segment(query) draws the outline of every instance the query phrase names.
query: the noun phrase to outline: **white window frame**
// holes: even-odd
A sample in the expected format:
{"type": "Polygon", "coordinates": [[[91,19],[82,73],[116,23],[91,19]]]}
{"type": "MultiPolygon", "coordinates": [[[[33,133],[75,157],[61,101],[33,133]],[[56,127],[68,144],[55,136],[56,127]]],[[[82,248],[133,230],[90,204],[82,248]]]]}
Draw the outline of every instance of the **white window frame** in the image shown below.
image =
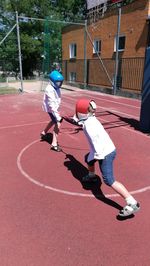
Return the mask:
{"type": "MultiPolygon", "coordinates": [[[[115,36],[114,43],[114,52],[116,52],[116,42],[117,36],[115,36]]],[[[119,49],[119,44],[118,46],[118,52],[121,52],[125,50],[125,44],[124,47],[123,49],[119,49]]],[[[124,35],[120,35],[119,37],[119,41],[120,43],[120,38],[124,37],[125,39],[125,43],[126,41],[126,36],[124,35]]]]}
{"type": "Polygon", "coordinates": [[[76,43],[73,43],[69,44],[69,55],[70,59],[76,58],[77,48],[77,47],[76,43]]]}
{"type": "Polygon", "coordinates": [[[93,54],[100,53],[101,51],[101,40],[97,38],[95,40],[94,38],[93,45],[93,54]]]}

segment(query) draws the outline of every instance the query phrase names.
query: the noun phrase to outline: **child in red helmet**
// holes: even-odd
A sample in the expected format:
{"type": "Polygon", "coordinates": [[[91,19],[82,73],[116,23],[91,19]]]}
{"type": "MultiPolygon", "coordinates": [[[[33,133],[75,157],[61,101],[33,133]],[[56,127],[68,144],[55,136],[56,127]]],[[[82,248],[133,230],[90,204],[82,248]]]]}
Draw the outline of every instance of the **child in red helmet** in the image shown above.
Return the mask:
{"type": "Polygon", "coordinates": [[[126,206],[119,212],[119,216],[125,217],[135,213],[140,209],[140,205],[128,191],[124,186],[124,185],[117,181],[115,179],[113,171],[113,162],[115,158],[116,154],[116,149],[114,144],[110,137],[102,125],[99,121],[95,116],[96,107],[96,103],[92,100],[91,101],[86,99],[79,99],[76,104],[76,116],[78,119],[78,123],[82,123],[83,131],[89,143],[90,148],[90,152],[85,156],[85,160],[87,164],[89,172],[88,175],[83,177],[82,181],[85,182],[94,181],[95,173],[95,165],[96,161],[98,161],[104,183],[112,188],[116,192],[124,198],[126,202],[126,206]]]}

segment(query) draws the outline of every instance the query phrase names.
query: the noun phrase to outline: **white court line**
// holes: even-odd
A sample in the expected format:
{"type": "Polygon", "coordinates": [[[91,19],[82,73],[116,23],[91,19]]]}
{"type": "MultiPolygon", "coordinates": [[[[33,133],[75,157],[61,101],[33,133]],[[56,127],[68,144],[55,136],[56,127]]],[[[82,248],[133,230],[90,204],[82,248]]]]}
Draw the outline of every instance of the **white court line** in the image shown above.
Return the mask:
{"type": "MultiPolygon", "coordinates": [[[[130,104],[119,102],[111,100],[106,99],[104,98],[105,99],[98,98],[98,100],[103,101],[104,101],[117,104],[123,105],[128,107],[137,108],[135,109],[140,109],[140,107],[139,106],[135,106],[130,104]]],[[[128,98],[124,98],[119,97],[119,98],[116,99],[126,99],[128,98]]],[[[105,97],[107,96],[102,94],[102,95],[100,96],[105,97]]],[[[112,95],[109,95],[109,97],[112,97],[112,95]]],[[[114,95],[113,97],[115,97],[114,95]]]]}
{"type": "MultiPolygon", "coordinates": [[[[139,109],[141,108],[138,106],[133,106],[133,105],[120,102],[112,100],[110,100],[103,98],[98,97],[98,100],[103,101],[104,101],[117,104],[129,107],[139,109]]],[[[69,98],[71,96],[65,95],[64,94],[65,98],[69,98]]],[[[106,95],[101,95],[102,97],[106,97],[106,95]]],[[[81,94],[84,95],[84,97],[86,92],[85,92],[81,94]]],[[[87,92],[88,97],[90,98],[89,94],[87,92]]],[[[111,97],[111,95],[108,96],[111,97]]],[[[122,99],[124,99],[123,97],[122,99]]]]}
{"type": "MultiPolygon", "coordinates": [[[[145,135],[145,134],[139,131],[136,131],[132,129],[125,127],[128,125],[119,125],[118,127],[118,124],[113,122],[112,120],[112,123],[113,127],[115,127],[115,126],[120,128],[123,129],[127,130],[133,133],[135,133],[143,137],[149,138],[150,140],[150,136],[149,135],[145,135]]],[[[102,121],[109,123],[111,123],[111,121],[106,120],[101,118],[102,121]]],[[[108,130],[107,128],[106,130],[108,130]]]]}
{"type": "MultiPolygon", "coordinates": [[[[23,124],[19,125],[3,126],[0,127],[0,131],[2,129],[6,129],[13,128],[22,127],[36,125],[41,124],[48,123],[48,119],[47,121],[31,123],[23,124]]],[[[139,131],[136,131],[132,129],[128,128],[124,126],[119,126],[120,128],[124,128],[124,129],[132,132],[147,138],[150,138],[150,136],[143,133],[139,131]]],[[[137,118],[134,116],[132,116],[125,113],[119,112],[115,110],[107,108],[109,111],[113,111],[114,112],[123,114],[128,115],[126,116],[133,118],[137,118]]],[[[110,122],[108,123],[112,122],[101,118],[100,120],[104,121],[105,122],[110,122]]],[[[69,106],[67,106],[68,108],[72,110],[73,109],[69,106]]],[[[106,108],[102,107],[99,108],[106,110],[106,108]]],[[[116,124],[112,123],[114,124],[112,125],[118,125],[116,124]]]]}
{"type": "MultiPolygon", "coordinates": [[[[107,110],[113,112],[117,114],[122,114],[131,118],[139,119],[139,117],[135,116],[122,112],[109,108],[106,109],[106,107],[102,107],[98,105],[99,109],[104,109],[107,113],[107,110]]],[[[113,114],[112,113],[112,115],[113,115],[113,114]]]]}
{"type": "Polygon", "coordinates": [[[28,126],[36,125],[46,123],[48,123],[48,120],[46,121],[41,122],[43,121],[39,122],[37,122],[24,124],[16,125],[4,126],[0,127],[0,129],[5,129],[14,128],[28,126]]]}
{"type": "MultiPolygon", "coordinates": [[[[112,111],[112,112],[125,115],[131,118],[139,119],[139,117],[128,114],[127,113],[115,110],[108,107],[106,107],[108,108],[104,107],[97,105],[98,108],[103,109],[106,111],[109,110],[107,111],[112,111]]],[[[68,96],[65,98],[71,99],[72,99],[72,98],[68,96]]],[[[115,102],[113,103],[118,103],[116,102],[115,102]]],[[[132,106],[131,106],[129,107],[134,107],[132,106]]]]}
{"type": "MultiPolygon", "coordinates": [[[[117,114],[118,112],[118,114],[122,114],[129,117],[129,118],[133,118],[138,119],[138,117],[130,115],[126,113],[114,110],[115,109],[107,108],[108,109],[106,110],[107,109],[104,107],[102,107],[97,105],[98,108],[105,110],[107,111],[107,110],[112,111],[113,112],[117,114]]],[[[124,129],[132,132],[141,136],[148,138],[150,138],[150,136],[143,133],[139,131],[136,131],[130,128],[128,128],[124,126],[119,126],[119,128],[123,128],[124,129]]],[[[100,120],[111,123],[112,122],[101,118],[100,119],[100,120]]],[[[69,106],[67,106],[68,108],[72,110],[73,109],[69,106]]],[[[67,98],[72,99],[71,97],[67,96],[67,98]]],[[[116,125],[118,124],[114,124],[112,125],[116,125]]]]}
{"type": "MultiPolygon", "coordinates": [[[[15,125],[1,126],[0,129],[6,129],[20,127],[35,125],[42,124],[42,123],[46,123],[49,121],[42,121],[44,122],[40,121],[42,122],[29,123],[20,125],[15,125]]],[[[137,118],[139,117],[135,116],[122,112],[109,108],[107,108],[107,110],[111,111],[115,113],[122,114],[132,118],[139,119],[137,118]]],[[[62,95],[66,97],[63,97],[67,99],[73,100],[72,97],[68,97],[70,96],[62,95]]],[[[97,107],[102,109],[106,110],[106,108],[104,107],[100,107],[102,106],[97,105],[97,107]]],[[[73,110],[72,106],[67,105],[68,108],[72,110],[73,110]]],[[[109,101],[117,104],[121,104],[123,103],[119,103],[114,101],[109,101]]],[[[62,101],[62,106],[66,107],[66,106],[62,101]]],[[[131,105],[126,105],[132,107],[134,106],[131,105]]],[[[111,95],[107,95],[110,97],[111,97],[111,95]]],[[[108,101],[110,100],[102,99],[108,101]]],[[[143,134],[145,136],[142,132],[141,134],[143,134]]],[[[125,105],[127,104],[122,104],[125,105]]]]}
{"type": "MultiPolygon", "coordinates": [[[[18,168],[23,176],[31,182],[36,185],[45,189],[46,189],[59,193],[71,196],[87,197],[94,198],[96,197],[92,194],[87,194],[75,192],[71,192],[66,190],[60,189],[55,188],[48,185],[46,185],[38,181],[30,176],[23,168],[21,162],[22,156],[26,150],[30,148],[30,147],[40,141],[39,140],[39,139],[30,143],[22,149],[17,157],[17,164],[18,168]]],[[[133,194],[131,195],[142,193],[147,191],[150,190],[150,186],[148,186],[137,190],[131,191],[130,194],[133,194]]],[[[120,195],[118,194],[106,194],[105,196],[109,198],[120,197],[120,195]]]]}

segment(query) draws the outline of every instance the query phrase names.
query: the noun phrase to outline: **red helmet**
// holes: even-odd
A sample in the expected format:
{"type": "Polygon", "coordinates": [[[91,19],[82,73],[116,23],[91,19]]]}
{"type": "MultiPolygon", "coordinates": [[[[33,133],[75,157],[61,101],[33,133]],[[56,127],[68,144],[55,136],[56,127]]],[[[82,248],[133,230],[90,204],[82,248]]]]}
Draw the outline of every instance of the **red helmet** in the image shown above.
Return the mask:
{"type": "Polygon", "coordinates": [[[85,119],[87,118],[90,111],[94,112],[96,109],[96,104],[93,100],[83,99],[79,99],[76,103],[76,115],[78,118],[79,119],[85,119]],[[91,111],[90,109],[91,106],[91,111]]]}

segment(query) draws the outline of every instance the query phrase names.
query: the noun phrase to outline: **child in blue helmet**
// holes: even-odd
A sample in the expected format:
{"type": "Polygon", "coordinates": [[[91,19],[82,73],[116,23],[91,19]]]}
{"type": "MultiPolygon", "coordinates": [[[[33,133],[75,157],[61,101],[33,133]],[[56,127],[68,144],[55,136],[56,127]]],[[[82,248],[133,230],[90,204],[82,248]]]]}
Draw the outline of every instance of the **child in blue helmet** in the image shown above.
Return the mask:
{"type": "Polygon", "coordinates": [[[61,94],[60,89],[64,79],[63,75],[58,71],[57,70],[53,70],[49,75],[50,82],[49,83],[45,90],[43,101],[43,108],[48,114],[51,120],[44,129],[41,134],[41,139],[43,139],[45,138],[48,131],[53,125],[54,127],[53,132],[53,136],[51,146],[51,150],[53,150],[59,152],[62,150],[58,144],[58,141],[57,141],[61,123],[63,119],[62,118],[59,112],[59,109],[61,101],[61,94]]]}

